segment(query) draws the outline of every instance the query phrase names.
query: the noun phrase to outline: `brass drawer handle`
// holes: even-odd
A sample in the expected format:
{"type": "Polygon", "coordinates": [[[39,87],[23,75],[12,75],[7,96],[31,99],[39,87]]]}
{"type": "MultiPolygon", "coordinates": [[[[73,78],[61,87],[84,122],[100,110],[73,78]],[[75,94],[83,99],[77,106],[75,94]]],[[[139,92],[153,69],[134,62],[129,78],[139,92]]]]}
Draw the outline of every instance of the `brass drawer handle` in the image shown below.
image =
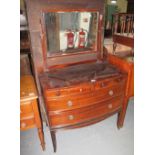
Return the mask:
{"type": "Polygon", "coordinates": [[[74,104],[73,103],[70,99],[67,103],[68,107],[70,107],[74,104]]]}
{"type": "Polygon", "coordinates": [[[74,118],[74,116],[73,115],[69,115],[68,118],[69,120],[73,120],[74,118]]]}
{"type": "Polygon", "coordinates": [[[108,108],[110,109],[114,106],[112,104],[108,104],[108,108]]]}
{"type": "Polygon", "coordinates": [[[21,125],[22,128],[26,127],[26,123],[22,122],[21,125]]]}
{"type": "Polygon", "coordinates": [[[110,90],[109,93],[110,97],[111,96],[114,94],[113,90],[110,90]]]}

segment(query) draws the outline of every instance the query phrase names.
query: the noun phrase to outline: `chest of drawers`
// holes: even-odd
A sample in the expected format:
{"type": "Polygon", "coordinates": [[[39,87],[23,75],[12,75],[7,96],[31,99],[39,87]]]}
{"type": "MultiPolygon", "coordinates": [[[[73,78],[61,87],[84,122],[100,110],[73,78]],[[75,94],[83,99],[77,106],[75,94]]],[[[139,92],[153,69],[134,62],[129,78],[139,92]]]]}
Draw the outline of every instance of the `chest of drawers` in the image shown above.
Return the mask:
{"type": "Polygon", "coordinates": [[[47,120],[48,127],[49,127],[54,148],[54,153],[56,150],[56,132],[63,129],[69,129],[78,128],[96,123],[114,114],[118,113],[118,128],[122,127],[121,121],[122,123],[124,121],[125,111],[124,100],[126,85],[126,74],[122,72],[112,65],[107,62],[103,54],[104,52],[102,49],[103,45],[104,19],[104,0],[58,0],[60,1],[52,0],[46,0],[42,1],[38,0],[33,1],[31,0],[25,0],[27,12],[30,34],[33,60],[35,69],[35,77],[38,89],[41,106],[45,114],[44,115],[47,120]]]}
{"type": "MultiPolygon", "coordinates": [[[[125,95],[126,81],[126,74],[121,73],[113,66],[107,63],[99,63],[101,64],[94,63],[88,64],[83,64],[75,66],[67,67],[63,69],[56,69],[48,73],[44,74],[40,78],[45,104],[47,112],[48,119],[51,131],[51,134],[55,137],[54,133],[58,130],[63,129],[79,128],[78,127],[90,125],[102,120],[116,113],[120,114],[123,107],[124,99],[125,95]]],[[[118,128],[120,128],[120,119],[118,116],[118,128]]],[[[55,138],[54,139],[54,143],[56,143],[55,138]]],[[[56,151],[56,144],[54,144],[56,151]]]]}
{"type": "Polygon", "coordinates": [[[38,97],[34,81],[33,77],[30,75],[24,75],[26,76],[21,76],[20,85],[20,130],[24,131],[35,127],[38,129],[38,135],[40,139],[42,148],[44,151],[45,147],[44,138],[43,133],[42,124],[39,112],[37,99],[38,97]]]}

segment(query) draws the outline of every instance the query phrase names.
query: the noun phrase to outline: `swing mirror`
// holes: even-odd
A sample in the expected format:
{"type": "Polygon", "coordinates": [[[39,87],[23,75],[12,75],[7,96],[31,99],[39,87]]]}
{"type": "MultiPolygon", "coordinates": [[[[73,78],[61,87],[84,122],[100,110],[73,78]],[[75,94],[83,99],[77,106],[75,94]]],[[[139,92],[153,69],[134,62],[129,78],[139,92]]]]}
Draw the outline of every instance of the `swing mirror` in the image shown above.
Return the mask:
{"type": "Polygon", "coordinates": [[[98,13],[96,12],[47,12],[49,13],[44,13],[45,31],[46,45],[47,56],[57,55],[56,54],[60,55],[71,53],[81,52],[92,51],[96,51],[97,45],[97,39],[98,19],[98,13]]]}

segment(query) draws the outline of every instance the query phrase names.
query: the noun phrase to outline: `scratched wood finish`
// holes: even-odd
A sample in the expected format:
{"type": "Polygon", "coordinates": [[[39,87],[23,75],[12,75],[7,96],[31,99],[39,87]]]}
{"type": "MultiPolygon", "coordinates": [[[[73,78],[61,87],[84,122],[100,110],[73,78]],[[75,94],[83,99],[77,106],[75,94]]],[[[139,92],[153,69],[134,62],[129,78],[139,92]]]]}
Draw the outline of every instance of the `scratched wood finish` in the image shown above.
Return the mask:
{"type": "Polygon", "coordinates": [[[116,82],[109,82],[111,81],[102,80],[91,85],[89,91],[86,92],[85,93],[83,88],[79,88],[79,92],[77,89],[76,93],[71,94],[70,92],[68,95],[62,95],[53,97],[49,96],[46,96],[46,106],[48,110],[57,111],[70,110],[87,106],[92,105],[99,101],[103,101],[108,100],[114,97],[116,97],[122,94],[124,90],[125,86],[125,82],[126,82],[124,77],[121,77],[121,81],[115,81],[116,79],[113,80],[116,82]],[[108,92],[113,91],[113,93],[111,96],[108,92]]]}
{"type": "MultiPolygon", "coordinates": [[[[32,49],[32,54],[34,62],[36,82],[39,92],[39,98],[43,98],[45,102],[41,102],[45,110],[45,114],[47,118],[47,123],[50,129],[54,150],[55,153],[57,148],[56,139],[56,132],[62,129],[72,129],[90,125],[103,120],[108,117],[121,111],[123,106],[126,86],[126,74],[119,69],[109,63],[104,61],[102,45],[103,41],[104,21],[104,0],[56,0],[25,0],[26,4],[30,33],[32,49]],[[75,54],[71,54],[52,57],[47,56],[46,37],[44,26],[43,13],[52,11],[56,12],[60,11],[64,12],[65,11],[69,12],[74,11],[97,11],[99,15],[97,37],[97,41],[96,45],[97,49],[96,51],[87,51],[85,54],[84,51],[75,54]]],[[[124,121],[124,117],[118,115],[118,127],[121,127],[121,123],[124,121]]]]}
{"type": "Polygon", "coordinates": [[[41,144],[43,151],[45,148],[44,136],[43,133],[42,124],[39,112],[37,100],[38,97],[37,92],[35,85],[35,83],[33,77],[30,75],[20,76],[20,129],[23,131],[28,130],[28,129],[36,127],[38,130],[38,135],[40,139],[41,144]]]}
{"type": "Polygon", "coordinates": [[[126,85],[126,74],[121,73],[113,66],[107,63],[91,63],[87,64],[82,64],[79,66],[72,66],[62,69],[54,69],[47,73],[40,76],[47,111],[47,112],[52,130],[54,128],[65,128],[65,126],[78,124],[84,120],[96,119],[100,119],[101,114],[106,115],[112,112],[118,112],[123,105],[124,96],[126,85]],[[112,106],[112,111],[108,111],[107,107],[111,102],[112,106]],[[96,108],[97,109],[92,111],[90,110],[96,108]],[[72,113],[76,113],[74,117],[72,113]],[[73,120],[75,116],[77,119],[73,120]]]}

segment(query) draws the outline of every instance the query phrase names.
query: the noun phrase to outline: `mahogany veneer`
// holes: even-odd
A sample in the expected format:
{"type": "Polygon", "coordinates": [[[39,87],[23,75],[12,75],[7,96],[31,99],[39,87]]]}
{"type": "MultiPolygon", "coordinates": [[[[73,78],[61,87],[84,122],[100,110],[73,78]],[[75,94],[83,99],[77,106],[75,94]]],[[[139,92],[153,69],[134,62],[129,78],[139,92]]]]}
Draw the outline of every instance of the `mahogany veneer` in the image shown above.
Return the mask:
{"type": "MultiPolygon", "coordinates": [[[[39,92],[39,98],[40,104],[44,112],[48,127],[49,127],[54,148],[54,152],[56,152],[56,132],[62,129],[70,129],[79,128],[96,123],[114,114],[118,113],[118,123],[117,121],[118,128],[122,127],[122,123],[125,115],[124,104],[126,103],[125,99],[125,95],[127,75],[115,66],[110,64],[103,56],[103,51],[102,47],[103,42],[104,22],[104,0],[56,0],[25,0],[26,2],[32,49],[32,55],[34,63],[36,81],[39,92]],[[97,29],[92,31],[96,31],[95,41],[93,46],[87,50],[83,49],[71,49],[67,52],[58,51],[58,53],[51,52],[47,50],[47,35],[45,19],[46,13],[50,13],[52,12],[56,13],[73,12],[83,13],[81,12],[90,12],[88,13],[97,12],[96,25],[97,29]]],[[[53,27],[53,34],[58,31],[60,34],[61,30],[57,27],[53,27]]],[[[54,38],[52,43],[57,39],[59,43],[59,35],[54,38]]],[[[89,27],[91,29],[95,26],[89,27]]]]}
{"type": "MultiPolygon", "coordinates": [[[[102,120],[111,115],[117,113],[121,115],[124,102],[125,93],[126,85],[126,74],[122,73],[115,67],[108,63],[104,62],[99,63],[95,62],[95,63],[82,64],[59,69],[54,69],[47,73],[41,74],[40,78],[42,89],[44,96],[45,104],[49,121],[49,123],[52,134],[55,138],[55,132],[60,129],[75,128],[92,124],[102,120]]],[[[119,123],[125,120],[123,118],[118,117],[118,129],[123,126],[119,123]]],[[[54,144],[54,149],[56,152],[56,144],[54,144]]],[[[53,143],[56,143],[55,139],[53,143]]]]}

